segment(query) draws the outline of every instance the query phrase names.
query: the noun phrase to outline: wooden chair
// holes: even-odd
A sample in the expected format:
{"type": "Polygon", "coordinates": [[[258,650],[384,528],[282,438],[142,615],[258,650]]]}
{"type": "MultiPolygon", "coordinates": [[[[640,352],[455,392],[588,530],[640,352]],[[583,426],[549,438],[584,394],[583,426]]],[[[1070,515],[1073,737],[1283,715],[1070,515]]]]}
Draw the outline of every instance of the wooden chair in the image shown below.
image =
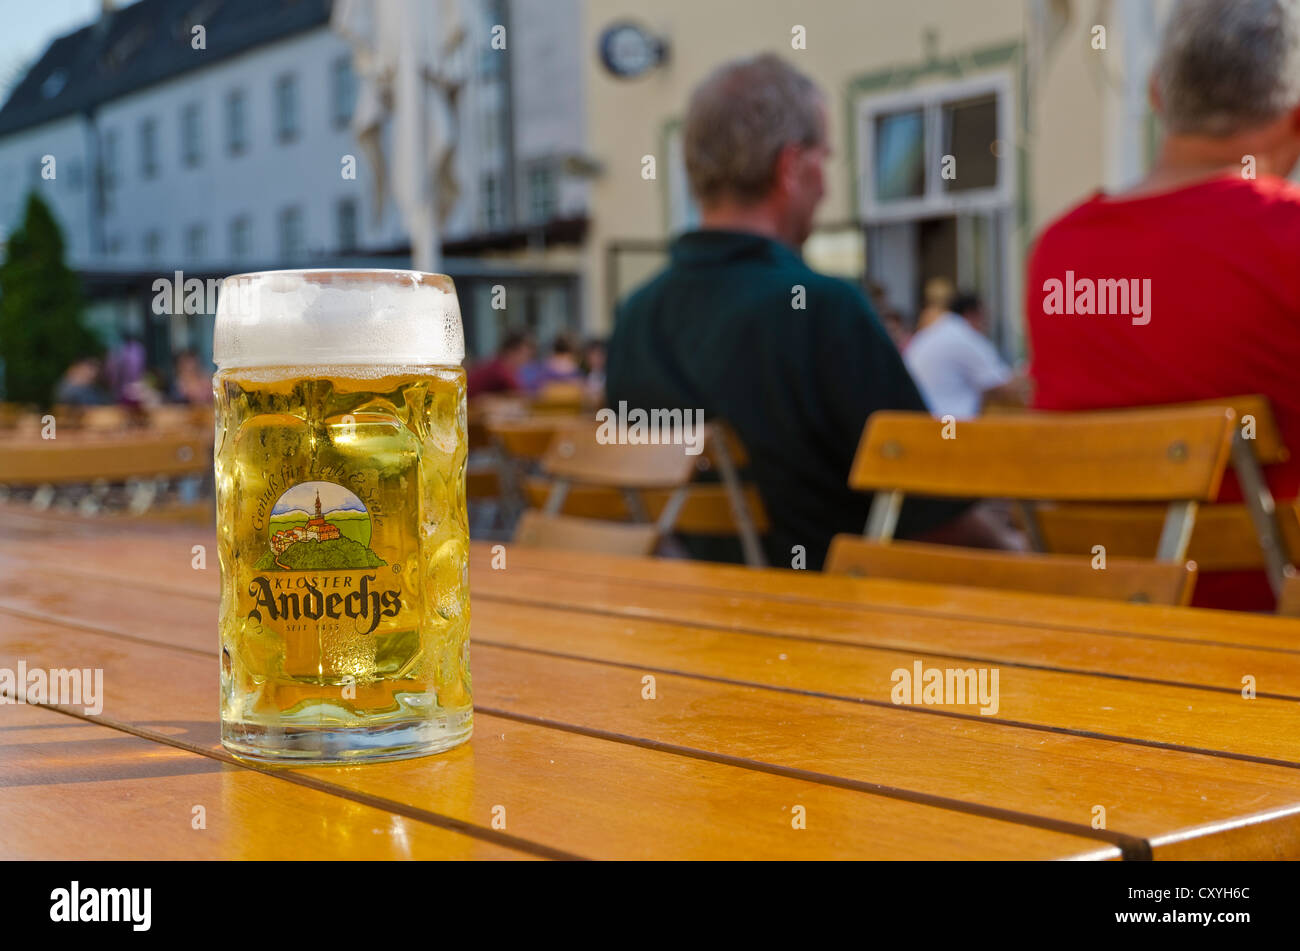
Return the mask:
{"type": "Polygon", "coordinates": [[[695,457],[686,453],[682,445],[603,445],[597,442],[595,426],[585,425],[558,430],[540,462],[543,470],[553,482],[541,512],[525,512],[516,531],[515,543],[542,547],[644,555],[653,552],[660,538],[669,533],[685,500],[687,485],[695,468],[695,457]],[[636,522],[622,523],[562,514],[563,504],[573,484],[610,487],[621,493],[636,522]],[[665,490],[671,493],[658,518],[651,523],[639,492],[647,490],[665,490]]]}
{"type": "Polygon", "coordinates": [[[827,570],[933,581],[1169,603],[1188,602],[1196,571],[1185,558],[1198,504],[1216,496],[1229,455],[1236,414],[1222,407],[1111,412],[993,416],[957,423],[953,438],[943,439],[944,425],[926,414],[882,411],[871,415],[849,476],[852,488],[875,492],[864,537],[837,535],[828,554],[827,570]],[[1167,507],[1154,561],[1106,557],[1104,569],[1094,567],[1094,558],[983,551],[892,540],[905,494],[955,498],[1007,498],[1034,502],[1057,500],[1080,502],[1164,502],[1167,507]]]}
{"type": "MultiPolygon", "coordinates": [[[[756,486],[742,484],[737,471],[747,463],[747,454],[731,428],[720,422],[707,423],[702,453],[695,458],[695,471],[716,469],[720,482],[692,482],[680,503],[674,501],[675,490],[644,488],[639,491],[640,509],[628,503],[628,495],[611,484],[572,484],[567,491],[560,514],[584,518],[620,521],[630,519],[660,520],[670,503],[681,505],[668,530],[688,534],[738,537],[746,564],[758,567],[766,563],[759,537],[771,527],[756,486]]],[[[542,445],[537,429],[545,429],[552,440],[558,432],[572,430],[572,424],[548,423],[536,419],[523,426],[504,425],[499,431],[504,450],[513,450],[517,458],[527,458],[542,445]]],[[[550,476],[523,476],[521,487],[526,504],[536,507],[544,506],[553,486],[550,476]]]]}
{"type": "MultiPolygon", "coordinates": [[[[1233,429],[1232,464],[1242,490],[1244,502],[1207,505],[1200,510],[1188,554],[1203,571],[1266,570],[1275,595],[1280,594],[1285,567],[1300,559],[1300,526],[1287,508],[1277,509],[1261,467],[1290,459],[1267,399],[1260,395],[1244,395],[1231,398],[1180,404],[1167,408],[1231,407],[1239,422],[1233,429]]],[[[1156,506],[1079,506],[1067,504],[1038,508],[1026,528],[1037,532],[1041,550],[1062,553],[1084,553],[1097,543],[1120,555],[1143,555],[1153,550],[1152,537],[1158,534],[1163,512],[1156,506]]]]}

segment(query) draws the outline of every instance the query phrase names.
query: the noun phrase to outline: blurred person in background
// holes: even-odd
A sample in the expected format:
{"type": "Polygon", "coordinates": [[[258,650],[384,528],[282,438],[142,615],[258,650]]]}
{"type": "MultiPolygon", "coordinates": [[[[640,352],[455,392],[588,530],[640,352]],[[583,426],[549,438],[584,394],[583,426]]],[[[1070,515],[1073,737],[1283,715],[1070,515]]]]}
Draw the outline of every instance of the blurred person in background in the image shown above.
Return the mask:
{"type": "Polygon", "coordinates": [[[176,354],[174,360],[175,370],[173,382],[169,390],[169,396],[173,401],[197,406],[212,405],[214,398],[211,373],[206,371],[201,367],[197,353],[190,348],[176,354]]]}
{"type": "Polygon", "coordinates": [[[889,302],[886,288],[878,282],[868,279],[866,286],[869,299],[884,328],[901,353],[911,337],[901,312],[889,302]]]}
{"type": "Polygon", "coordinates": [[[589,401],[596,404],[603,403],[606,381],[607,345],[603,339],[593,338],[584,345],[583,368],[585,375],[585,390],[589,401]]]}
{"type": "MultiPolygon", "coordinates": [[[[702,410],[707,418],[727,420],[743,442],[772,528],[764,542],[770,563],[788,567],[801,548],[808,568],[821,569],[833,534],[862,531],[872,497],[848,488],[849,469],[869,414],[878,409],[927,410],[897,351],[858,286],[810,270],[798,252],[812,230],[814,212],[824,193],[824,164],[829,153],[826,101],[812,81],[772,54],[722,65],[693,92],[684,123],[684,156],[691,189],[701,209],[701,227],[672,242],[668,267],[621,303],[609,347],[607,397],[611,405],[625,400],[630,408],[702,410]],[[795,287],[805,292],[796,304],[795,287]]],[[[907,500],[899,525],[899,535],[990,545],[1006,544],[1009,536],[964,503],[907,500]]],[[[739,548],[692,537],[685,542],[694,557],[739,560],[739,548]]]]}
{"type": "Polygon", "coordinates": [[[469,397],[485,393],[509,393],[518,392],[523,388],[519,373],[532,359],[535,352],[535,346],[530,336],[523,331],[511,331],[504,337],[495,356],[471,369],[467,375],[467,393],[469,397]]]}
{"type": "Polygon", "coordinates": [[[917,317],[915,332],[918,333],[951,311],[956,295],[955,285],[945,277],[933,277],[926,282],[923,291],[923,307],[917,317]]]}
{"type": "Polygon", "coordinates": [[[572,338],[566,333],[561,332],[556,335],[551,344],[550,352],[545,359],[528,364],[520,371],[520,379],[524,388],[531,392],[536,392],[549,383],[560,382],[581,382],[583,375],[572,338]]]}
{"type": "Polygon", "coordinates": [[[134,334],[127,334],[119,345],[109,353],[104,368],[111,394],[116,401],[129,407],[137,409],[144,404],[144,380],[146,365],[145,349],[140,338],[134,334]]]}
{"type": "MultiPolygon", "coordinates": [[[[1167,132],[1150,173],[1132,189],[1111,195],[1098,192],[1043,230],[1027,267],[1026,307],[1038,409],[1079,410],[1152,405],[1261,393],[1269,399],[1292,459],[1265,472],[1279,506],[1300,491],[1300,270],[1300,188],[1286,180],[1300,157],[1300,6],[1293,0],[1181,0],[1170,14],[1150,85],[1152,103],[1167,132]],[[1119,279],[1126,285],[1117,316],[1063,312],[1051,289],[1119,279]]],[[[1200,573],[1194,605],[1271,611],[1274,600],[1263,573],[1200,573]]],[[[1225,477],[1221,501],[1240,501],[1240,490],[1231,470],[1225,477]]]]}
{"type": "Polygon", "coordinates": [[[58,404],[81,406],[91,406],[110,405],[113,401],[106,389],[101,384],[101,365],[99,359],[92,357],[86,357],[75,362],[65,371],[56,389],[55,399],[58,404]]]}
{"type": "Polygon", "coordinates": [[[913,336],[903,353],[904,360],[932,414],[939,418],[949,414],[958,420],[978,416],[986,402],[995,401],[1003,405],[1024,406],[1029,395],[1027,379],[1015,373],[1002,358],[987,336],[987,313],[982,300],[975,294],[963,293],[954,298],[951,311],[942,314],[913,336]]]}

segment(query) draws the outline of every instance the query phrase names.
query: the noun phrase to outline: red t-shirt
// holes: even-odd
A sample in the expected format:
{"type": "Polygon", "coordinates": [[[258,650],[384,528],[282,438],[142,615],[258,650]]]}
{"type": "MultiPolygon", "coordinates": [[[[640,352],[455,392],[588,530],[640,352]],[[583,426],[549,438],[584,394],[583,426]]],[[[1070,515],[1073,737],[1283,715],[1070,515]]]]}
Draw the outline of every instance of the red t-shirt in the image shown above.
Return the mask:
{"type": "MultiPolygon", "coordinates": [[[[1172,191],[1129,199],[1095,195],[1050,225],[1038,239],[1027,268],[1026,311],[1037,409],[1082,410],[1182,402],[1259,393],[1269,398],[1284,442],[1293,452],[1287,463],[1266,467],[1266,476],[1279,506],[1300,492],[1300,188],[1276,176],[1247,180],[1233,172],[1172,191]],[[1125,279],[1130,299],[1112,282],[1125,279]]],[[[1275,602],[1262,572],[1201,573],[1193,604],[1251,610],[1272,610],[1275,602]]],[[[1228,471],[1219,500],[1242,499],[1234,475],[1228,471]]]]}

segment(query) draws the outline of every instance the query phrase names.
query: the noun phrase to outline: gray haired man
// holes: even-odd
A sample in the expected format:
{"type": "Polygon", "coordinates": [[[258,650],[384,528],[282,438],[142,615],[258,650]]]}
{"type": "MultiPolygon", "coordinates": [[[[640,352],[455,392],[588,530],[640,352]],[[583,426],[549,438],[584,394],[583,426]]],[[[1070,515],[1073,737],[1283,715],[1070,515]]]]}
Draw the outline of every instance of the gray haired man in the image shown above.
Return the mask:
{"type": "MultiPolygon", "coordinates": [[[[1173,403],[1261,393],[1268,397],[1293,459],[1266,472],[1276,499],[1295,499],[1300,483],[1300,387],[1295,386],[1300,359],[1300,189],[1286,180],[1300,157],[1300,4],[1293,0],[1182,0],[1171,12],[1151,83],[1151,100],[1167,133],[1148,175],[1132,189],[1113,195],[1097,193],[1048,227],[1039,238],[1027,269],[1026,303],[1037,407],[1067,410],[1173,403]],[[1071,288],[1064,310],[1057,288],[1071,288]]],[[[1200,573],[1193,604],[1227,608],[1271,610],[1273,599],[1263,572],[1200,573]]],[[[1241,499],[1234,477],[1228,475],[1221,500],[1241,499]]]]}

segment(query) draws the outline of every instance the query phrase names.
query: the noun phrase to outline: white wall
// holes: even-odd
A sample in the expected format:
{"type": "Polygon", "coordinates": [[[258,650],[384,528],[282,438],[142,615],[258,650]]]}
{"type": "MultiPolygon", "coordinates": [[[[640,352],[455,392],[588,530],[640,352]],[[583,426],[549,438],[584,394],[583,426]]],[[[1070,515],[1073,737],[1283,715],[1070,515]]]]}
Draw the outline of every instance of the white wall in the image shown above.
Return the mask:
{"type": "Polygon", "coordinates": [[[84,124],[80,117],[72,116],[15,133],[0,140],[0,241],[21,223],[28,192],[34,189],[49,204],[63,231],[70,260],[84,260],[90,252],[89,237],[90,204],[92,199],[90,164],[87,160],[84,124]],[[33,178],[32,166],[46,154],[54,157],[54,179],[33,178]]]}
{"type": "Polygon", "coordinates": [[[279,263],[279,211],[294,204],[302,209],[306,262],[326,260],[338,250],[334,209],[339,199],[354,197],[358,205],[358,238],[361,249],[393,246],[404,238],[390,201],[378,225],[372,221],[371,172],[348,128],[334,125],[331,72],[336,58],[349,54],[347,43],[324,28],[252,51],[104,105],[99,116],[100,131],[117,130],[118,179],[105,220],[105,234],[122,240],[122,254],[110,263],[119,266],[204,266],[219,270],[239,265],[229,253],[229,223],[240,214],[251,219],[251,250],[245,264],[279,263]],[[275,82],[285,72],[298,76],[299,137],[282,144],[276,133],[275,82]],[[181,111],[192,101],[200,105],[202,157],[198,167],[185,167],[181,147],[181,111]],[[245,95],[246,146],[240,155],[230,155],[227,149],[226,97],[235,88],[245,95]],[[157,122],[158,175],[150,179],[143,178],[140,124],[148,116],[157,122]],[[207,260],[189,261],[183,236],[193,224],[207,225],[207,260]],[[162,260],[150,263],[144,252],[145,235],[155,228],[163,233],[162,260]],[[357,158],[357,179],[345,180],[341,173],[343,155],[357,158]]]}

